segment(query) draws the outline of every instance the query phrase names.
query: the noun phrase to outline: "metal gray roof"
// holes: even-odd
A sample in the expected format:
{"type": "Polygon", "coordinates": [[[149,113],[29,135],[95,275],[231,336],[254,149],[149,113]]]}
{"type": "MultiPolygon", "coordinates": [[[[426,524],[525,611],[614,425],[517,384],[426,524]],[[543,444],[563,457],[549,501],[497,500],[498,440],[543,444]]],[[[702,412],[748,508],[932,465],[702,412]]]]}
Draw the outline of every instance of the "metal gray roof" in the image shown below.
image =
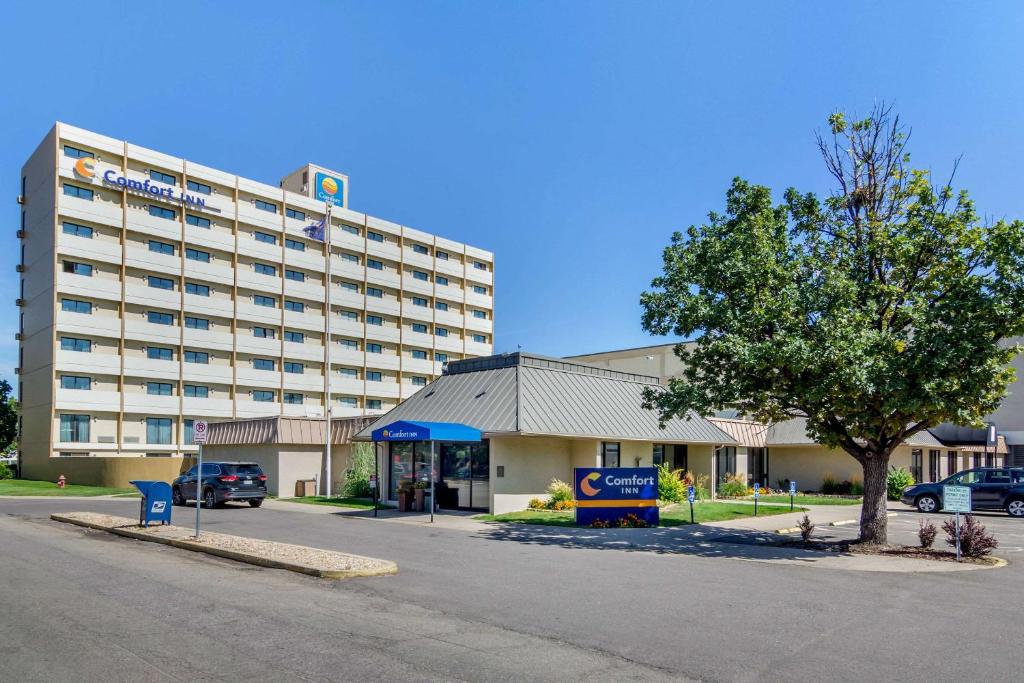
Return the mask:
{"type": "MultiPolygon", "coordinates": [[[[794,418],[783,422],[777,423],[769,426],[766,440],[767,446],[800,445],[818,445],[806,434],[806,418],[794,418]]],[[[908,438],[904,445],[941,448],[942,444],[927,430],[923,430],[908,438]]]]}
{"type": "Polygon", "coordinates": [[[517,353],[451,363],[445,374],[361,431],[356,438],[369,440],[371,431],[398,420],[418,420],[466,423],[486,433],[512,433],[571,436],[594,438],[697,443],[736,444],[732,437],[698,415],[670,421],[661,429],[655,412],[642,408],[642,390],[647,387],[658,387],[657,378],[613,371],[584,364],[529,354],[517,353]]]}

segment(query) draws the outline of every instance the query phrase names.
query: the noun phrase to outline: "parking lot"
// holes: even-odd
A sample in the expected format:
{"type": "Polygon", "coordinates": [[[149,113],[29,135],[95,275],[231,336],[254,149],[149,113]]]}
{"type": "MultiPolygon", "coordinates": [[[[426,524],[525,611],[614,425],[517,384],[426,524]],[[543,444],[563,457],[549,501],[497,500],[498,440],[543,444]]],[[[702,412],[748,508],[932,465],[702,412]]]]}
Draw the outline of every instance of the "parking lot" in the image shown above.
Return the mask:
{"type": "MultiPolygon", "coordinates": [[[[0,591],[8,616],[2,623],[4,642],[47,659],[67,658],[68,669],[87,673],[79,680],[168,680],[232,674],[225,660],[237,661],[245,677],[319,679],[595,679],[810,680],[850,680],[898,674],[903,680],[1014,679],[1023,659],[1016,634],[1024,585],[1021,563],[1011,561],[1024,545],[1024,522],[993,514],[983,518],[1003,543],[999,553],[1012,562],[1004,569],[935,574],[855,572],[752,560],[745,547],[707,541],[720,533],[703,528],[652,530],[647,544],[630,543],[630,530],[607,530],[576,537],[556,528],[487,525],[472,531],[239,506],[203,512],[207,529],[393,559],[400,567],[397,577],[327,582],[273,570],[263,570],[61,526],[46,519],[55,510],[92,510],[132,516],[138,503],[130,500],[54,501],[0,499],[0,571],[7,578],[0,591]],[[945,634],[955,634],[957,653],[938,646],[945,634]]],[[[900,510],[890,521],[894,540],[913,541],[920,515],[900,510]]],[[[0,658],[0,679],[33,679],[19,659],[0,658]]],[[[838,537],[856,535],[856,527],[835,527],[821,532],[838,537]]],[[[193,510],[178,510],[175,522],[187,525],[193,510]]]]}

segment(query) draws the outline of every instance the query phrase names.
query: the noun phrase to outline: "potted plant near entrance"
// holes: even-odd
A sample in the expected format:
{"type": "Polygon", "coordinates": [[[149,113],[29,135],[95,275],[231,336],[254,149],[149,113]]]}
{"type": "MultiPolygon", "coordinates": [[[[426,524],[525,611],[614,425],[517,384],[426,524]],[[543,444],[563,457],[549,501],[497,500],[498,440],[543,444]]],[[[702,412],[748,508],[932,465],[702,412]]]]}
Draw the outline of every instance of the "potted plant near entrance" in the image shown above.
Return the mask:
{"type": "Polygon", "coordinates": [[[403,512],[408,512],[412,510],[413,500],[413,481],[410,479],[404,479],[399,482],[397,489],[398,509],[403,512]]]}
{"type": "Polygon", "coordinates": [[[425,481],[416,481],[414,487],[414,509],[421,512],[425,510],[425,494],[426,490],[429,486],[429,482],[425,481]]]}

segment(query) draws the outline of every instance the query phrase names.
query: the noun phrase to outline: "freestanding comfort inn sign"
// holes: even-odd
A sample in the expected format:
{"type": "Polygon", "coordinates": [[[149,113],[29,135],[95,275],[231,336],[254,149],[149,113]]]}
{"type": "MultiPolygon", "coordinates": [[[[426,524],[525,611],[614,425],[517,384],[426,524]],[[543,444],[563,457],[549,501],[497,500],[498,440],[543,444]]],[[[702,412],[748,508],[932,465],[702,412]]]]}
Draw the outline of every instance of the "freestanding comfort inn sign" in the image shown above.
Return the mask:
{"type": "Polygon", "coordinates": [[[657,469],[652,467],[637,468],[574,468],[576,508],[576,523],[580,526],[590,525],[596,520],[612,523],[631,514],[653,526],[659,523],[657,469]]]}

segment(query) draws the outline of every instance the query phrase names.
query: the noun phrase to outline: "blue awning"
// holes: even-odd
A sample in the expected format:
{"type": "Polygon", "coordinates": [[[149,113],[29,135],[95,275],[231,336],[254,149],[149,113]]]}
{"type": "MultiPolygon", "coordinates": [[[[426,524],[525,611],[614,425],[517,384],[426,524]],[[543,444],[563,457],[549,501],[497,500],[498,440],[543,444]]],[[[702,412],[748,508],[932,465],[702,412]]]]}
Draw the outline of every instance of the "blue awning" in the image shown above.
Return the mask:
{"type": "Polygon", "coordinates": [[[459,423],[407,421],[397,421],[372,431],[372,440],[376,442],[399,441],[445,441],[476,442],[481,441],[481,433],[478,429],[459,423]]]}

